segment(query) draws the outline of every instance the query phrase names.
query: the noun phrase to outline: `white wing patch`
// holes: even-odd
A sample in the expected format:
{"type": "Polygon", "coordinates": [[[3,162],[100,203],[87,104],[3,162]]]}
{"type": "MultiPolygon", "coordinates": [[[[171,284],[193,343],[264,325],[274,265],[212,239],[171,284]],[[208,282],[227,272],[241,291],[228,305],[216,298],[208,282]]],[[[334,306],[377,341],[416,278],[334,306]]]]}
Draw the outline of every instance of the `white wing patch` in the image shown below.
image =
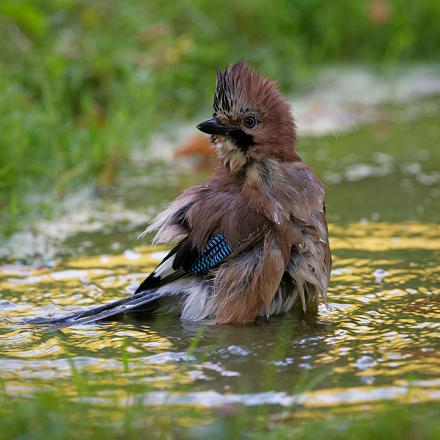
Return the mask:
{"type": "Polygon", "coordinates": [[[169,275],[170,275],[175,272],[175,271],[172,266],[175,258],[175,254],[169,258],[165,260],[160,264],[156,267],[152,274],[153,274],[153,276],[157,278],[162,279],[169,275]]]}

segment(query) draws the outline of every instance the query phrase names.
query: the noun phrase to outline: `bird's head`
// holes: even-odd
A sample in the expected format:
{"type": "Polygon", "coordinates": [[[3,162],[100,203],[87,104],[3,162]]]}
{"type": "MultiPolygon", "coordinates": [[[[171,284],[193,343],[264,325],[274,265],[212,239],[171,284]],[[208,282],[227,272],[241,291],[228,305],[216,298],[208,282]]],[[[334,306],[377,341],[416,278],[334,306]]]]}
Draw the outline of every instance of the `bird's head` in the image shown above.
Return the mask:
{"type": "Polygon", "coordinates": [[[296,156],[293,149],[295,141],[295,127],[288,103],[281,94],[276,83],[251,68],[245,61],[241,60],[229,66],[223,71],[219,69],[217,73],[217,80],[213,108],[213,118],[200,123],[197,128],[203,132],[210,134],[219,156],[225,165],[235,174],[239,173],[248,165],[256,161],[263,161],[267,158],[289,159],[296,156]]]}

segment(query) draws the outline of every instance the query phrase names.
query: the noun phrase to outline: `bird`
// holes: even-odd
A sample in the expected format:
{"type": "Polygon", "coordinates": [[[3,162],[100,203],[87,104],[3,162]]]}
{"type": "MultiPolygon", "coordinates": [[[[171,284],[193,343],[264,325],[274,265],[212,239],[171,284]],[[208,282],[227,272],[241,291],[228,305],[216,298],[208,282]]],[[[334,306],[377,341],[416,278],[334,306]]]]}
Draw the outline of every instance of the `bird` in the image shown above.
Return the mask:
{"type": "Polygon", "coordinates": [[[245,324],[261,317],[266,319],[295,309],[305,313],[316,313],[320,302],[327,304],[327,293],[332,263],[325,212],[324,187],[310,167],[303,162],[296,151],[296,127],[289,104],[275,81],[266,77],[242,59],[222,69],[217,69],[217,74],[212,117],[198,124],[196,128],[210,136],[217,156],[217,164],[209,178],[205,182],[186,189],[157,216],[141,235],[156,233],[153,243],[175,243],[163,260],[139,286],[133,294],[117,301],[59,318],[33,319],[34,323],[51,324],[58,328],[114,318],[127,313],[176,313],[183,320],[209,322],[213,324],[245,324]]]}

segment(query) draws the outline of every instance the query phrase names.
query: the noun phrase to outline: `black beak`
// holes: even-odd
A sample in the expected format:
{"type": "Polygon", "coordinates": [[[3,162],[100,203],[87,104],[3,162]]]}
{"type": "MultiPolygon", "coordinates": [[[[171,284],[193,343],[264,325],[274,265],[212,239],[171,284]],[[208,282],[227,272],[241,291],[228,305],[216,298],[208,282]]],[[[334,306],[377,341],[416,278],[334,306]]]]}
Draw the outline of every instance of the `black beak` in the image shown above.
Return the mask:
{"type": "Polygon", "coordinates": [[[221,135],[226,135],[231,132],[231,128],[221,124],[217,118],[213,118],[202,122],[198,124],[196,128],[203,132],[208,134],[221,135]]]}

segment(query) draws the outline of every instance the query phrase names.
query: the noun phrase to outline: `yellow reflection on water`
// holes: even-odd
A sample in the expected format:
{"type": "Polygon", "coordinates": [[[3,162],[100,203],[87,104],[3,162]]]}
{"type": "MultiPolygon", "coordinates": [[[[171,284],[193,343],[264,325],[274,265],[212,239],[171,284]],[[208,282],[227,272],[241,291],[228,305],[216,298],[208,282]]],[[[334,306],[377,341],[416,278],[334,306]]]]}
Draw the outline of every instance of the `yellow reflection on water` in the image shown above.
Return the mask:
{"type": "MultiPolygon", "coordinates": [[[[179,324],[161,329],[147,323],[118,322],[65,329],[61,332],[48,333],[18,322],[25,317],[65,313],[114,300],[130,293],[165,255],[167,248],[141,245],[120,253],[108,255],[85,255],[68,259],[51,268],[15,265],[0,265],[0,369],[8,392],[15,394],[30,394],[37,389],[50,389],[57,380],[70,396],[87,394],[101,404],[125,402],[150,390],[188,391],[206,389],[222,393],[239,393],[243,383],[251,383],[246,391],[251,395],[262,387],[260,377],[276,339],[277,324],[267,333],[267,326],[226,327],[213,332],[210,343],[201,349],[205,357],[188,358],[187,350],[194,336],[179,324]],[[90,388],[81,389],[81,374],[90,388]],[[247,351],[249,356],[239,355],[247,351]]],[[[299,335],[293,334],[291,351],[281,360],[283,380],[290,391],[302,368],[330,368],[332,378],[339,386],[323,388],[302,395],[302,404],[307,407],[350,405],[389,399],[399,401],[431,401],[439,399],[439,385],[431,381],[440,374],[440,365],[437,346],[440,314],[438,304],[440,270],[437,263],[440,247],[440,227],[433,224],[352,223],[346,226],[330,225],[331,246],[334,252],[334,267],[329,295],[330,311],[323,310],[316,324],[297,323],[299,335]],[[420,381],[408,387],[407,376],[419,375],[426,379],[425,386],[420,381]],[[312,340],[319,339],[310,346],[300,344],[297,339],[312,340]]]]}
{"type": "Polygon", "coordinates": [[[436,401],[440,399],[440,392],[432,387],[438,387],[440,384],[433,382],[432,386],[421,386],[415,387],[410,383],[401,381],[399,385],[381,387],[381,388],[369,386],[345,388],[334,388],[308,392],[303,394],[299,397],[299,401],[307,408],[320,407],[329,407],[334,406],[374,402],[391,400],[401,403],[410,403],[436,401]]]}
{"type": "Polygon", "coordinates": [[[385,250],[412,249],[440,250],[440,225],[432,223],[414,223],[414,222],[390,224],[391,223],[376,222],[372,223],[352,223],[342,226],[334,224],[329,225],[331,245],[332,249],[356,249],[372,251],[385,250]]]}

